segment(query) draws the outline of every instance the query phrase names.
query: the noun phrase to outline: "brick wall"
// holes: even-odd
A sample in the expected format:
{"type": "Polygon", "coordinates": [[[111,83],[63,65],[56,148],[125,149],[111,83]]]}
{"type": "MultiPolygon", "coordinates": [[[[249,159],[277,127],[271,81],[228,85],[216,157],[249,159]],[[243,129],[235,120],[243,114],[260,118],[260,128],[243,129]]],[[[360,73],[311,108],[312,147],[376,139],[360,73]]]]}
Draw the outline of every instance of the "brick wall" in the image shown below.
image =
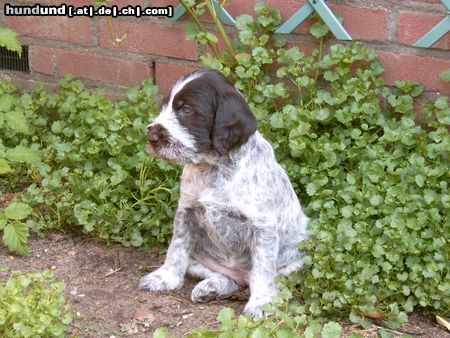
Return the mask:
{"type": "MultiPolygon", "coordinates": [[[[205,51],[205,47],[186,40],[182,26],[183,22],[173,23],[163,18],[119,18],[111,20],[117,38],[127,35],[122,45],[115,44],[105,19],[98,17],[92,19],[85,17],[70,18],[66,17],[6,17],[3,12],[4,4],[58,4],[65,3],[77,6],[92,4],[92,0],[32,0],[12,1],[0,0],[0,26],[12,28],[19,33],[21,42],[30,46],[31,73],[1,72],[0,76],[10,78],[28,87],[39,81],[52,88],[58,79],[68,72],[84,79],[89,86],[102,87],[112,96],[122,95],[125,88],[140,83],[144,78],[153,77],[165,92],[177,78],[201,66],[197,58],[205,51]]],[[[450,33],[431,49],[416,48],[411,46],[446,15],[446,9],[439,0],[404,0],[400,1],[380,0],[328,0],[332,10],[344,17],[344,26],[355,40],[362,40],[377,51],[386,68],[385,79],[390,84],[399,79],[422,82],[429,92],[439,92],[450,95],[450,86],[439,79],[439,74],[450,68],[450,33]]],[[[281,10],[284,23],[306,0],[229,0],[228,11],[235,17],[243,13],[253,14],[253,7],[256,2],[264,2],[281,10]]],[[[313,47],[314,41],[307,33],[308,21],[293,34],[287,36],[290,45],[297,45],[306,52],[313,47]]],[[[111,3],[120,6],[128,4],[146,6],[178,5],[176,0],[116,0],[111,3]]],[[[212,27],[211,21],[206,18],[206,25],[212,27]]],[[[337,42],[332,40],[327,43],[337,42]]]]}

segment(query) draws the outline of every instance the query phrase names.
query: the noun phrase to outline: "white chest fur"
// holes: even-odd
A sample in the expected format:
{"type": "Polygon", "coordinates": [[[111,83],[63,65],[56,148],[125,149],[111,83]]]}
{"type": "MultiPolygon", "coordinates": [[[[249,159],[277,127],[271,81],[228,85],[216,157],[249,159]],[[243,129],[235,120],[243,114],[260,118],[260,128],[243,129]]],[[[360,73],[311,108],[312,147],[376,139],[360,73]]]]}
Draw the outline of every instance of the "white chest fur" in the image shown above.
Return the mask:
{"type": "Polygon", "coordinates": [[[186,164],[183,170],[181,178],[181,184],[180,188],[181,192],[180,203],[187,206],[199,206],[199,200],[202,196],[210,183],[211,177],[211,168],[204,166],[190,164],[186,164]]]}

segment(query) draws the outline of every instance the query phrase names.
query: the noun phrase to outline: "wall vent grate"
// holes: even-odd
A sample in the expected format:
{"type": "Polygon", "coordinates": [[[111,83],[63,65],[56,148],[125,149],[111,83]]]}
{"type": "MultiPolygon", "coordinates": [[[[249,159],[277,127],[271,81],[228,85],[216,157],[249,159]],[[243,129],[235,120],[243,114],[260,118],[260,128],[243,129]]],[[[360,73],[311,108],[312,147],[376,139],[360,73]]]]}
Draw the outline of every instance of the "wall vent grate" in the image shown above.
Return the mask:
{"type": "Polygon", "coordinates": [[[30,72],[29,63],[29,50],[28,46],[22,46],[22,53],[21,57],[17,52],[13,52],[8,50],[4,47],[0,47],[0,69],[5,70],[10,70],[24,72],[30,72]]]}

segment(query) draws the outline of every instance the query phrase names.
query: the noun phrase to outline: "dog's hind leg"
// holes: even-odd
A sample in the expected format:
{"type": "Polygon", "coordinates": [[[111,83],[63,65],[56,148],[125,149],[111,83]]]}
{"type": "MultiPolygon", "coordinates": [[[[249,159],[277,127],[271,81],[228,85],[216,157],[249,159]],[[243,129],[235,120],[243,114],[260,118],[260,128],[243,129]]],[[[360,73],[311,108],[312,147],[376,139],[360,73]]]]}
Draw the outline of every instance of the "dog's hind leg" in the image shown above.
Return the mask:
{"type": "Polygon", "coordinates": [[[303,267],[302,255],[296,247],[294,248],[286,249],[279,255],[278,262],[278,266],[277,273],[284,276],[288,276],[292,273],[299,270],[303,267]]]}
{"type": "Polygon", "coordinates": [[[294,272],[300,270],[303,266],[303,262],[300,260],[298,260],[278,269],[277,272],[279,274],[283,276],[288,276],[294,272]]]}
{"type": "Polygon", "coordinates": [[[187,272],[190,276],[202,279],[206,279],[210,277],[214,274],[214,271],[213,271],[197,261],[197,260],[191,258],[189,261],[189,266],[188,264],[187,272]]]}
{"type": "Polygon", "coordinates": [[[203,279],[194,288],[191,294],[191,301],[198,303],[202,303],[217,299],[223,299],[228,298],[240,290],[240,286],[232,279],[222,274],[213,271],[204,266],[200,263],[196,261],[192,261],[188,268],[187,272],[189,275],[203,279]]]}

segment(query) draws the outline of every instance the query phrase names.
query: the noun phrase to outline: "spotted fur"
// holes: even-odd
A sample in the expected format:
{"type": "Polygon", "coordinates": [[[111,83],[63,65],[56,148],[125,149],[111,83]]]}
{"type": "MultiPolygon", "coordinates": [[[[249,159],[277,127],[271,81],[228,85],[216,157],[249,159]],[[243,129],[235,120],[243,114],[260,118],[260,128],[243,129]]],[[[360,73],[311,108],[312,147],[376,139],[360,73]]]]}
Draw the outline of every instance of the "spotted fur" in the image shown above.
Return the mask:
{"type": "Polygon", "coordinates": [[[245,314],[252,316],[263,316],[262,305],[271,302],[278,292],[273,279],[278,273],[288,275],[302,267],[301,254],[298,249],[299,242],[308,238],[307,227],[309,219],[304,213],[287,175],[276,160],[271,146],[256,129],[256,121],[242,95],[218,71],[202,70],[182,79],[175,85],[161,110],[160,114],[149,127],[149,150],[168,161],[185,164],[181,179],[181,194],[175,218],[173,236],[163,266],[141,279],[140,288],[151,291],[174,290],[181,288],[186,272],[201,279],[192,292],[191,299],[195,302],[202,302],[217,298],[227,298],[244,286],[249,285],[251,296],[244,310],[245,314]]]}

